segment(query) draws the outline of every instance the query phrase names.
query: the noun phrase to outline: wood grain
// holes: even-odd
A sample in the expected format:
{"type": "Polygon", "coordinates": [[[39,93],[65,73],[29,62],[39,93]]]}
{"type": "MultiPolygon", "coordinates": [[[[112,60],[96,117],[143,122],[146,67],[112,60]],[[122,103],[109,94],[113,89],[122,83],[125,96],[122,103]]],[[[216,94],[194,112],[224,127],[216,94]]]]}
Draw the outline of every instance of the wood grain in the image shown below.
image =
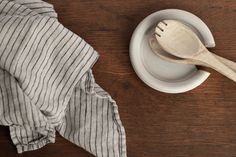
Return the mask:
{"type": "MultiPolygon", "coordinates": [[[[211,70],[212,74],[210,78],[202,85],[198,88],[185,94],[180,94],[172,95],[161,93],[150,88],[138,79],[131,66],[129,58],[129,42],[133,31],[139,22],[148,15],[158,10],[169,8],[175,8],[187,10],[195,14],[204,20],[212,30],[218,47],[210,50],[217,54],[230,59],[236,61],[236,1],[234,0],[167,0],[100,0],[92,0],[88,1],[82,0],[47,0],[54,5],[59,15],[59,20],[68,28],[82,37],[97,49],[101,56],[94,68],[94,72],[97,82],[109,92],[118,103],[121,117],[126,130],[127,135],[128,157],[231,157],[236,156],[236,84],[217,73],[211,70]]],[[[58,135],[55,144],[50,144],[37,151],[29,152],[18,155],[11,141],[7,127],[0,127],[0,157],[13,157],[17,156],[24,157],[68,157],[91,157],[92,155],[65,140],[58,135]]]]}

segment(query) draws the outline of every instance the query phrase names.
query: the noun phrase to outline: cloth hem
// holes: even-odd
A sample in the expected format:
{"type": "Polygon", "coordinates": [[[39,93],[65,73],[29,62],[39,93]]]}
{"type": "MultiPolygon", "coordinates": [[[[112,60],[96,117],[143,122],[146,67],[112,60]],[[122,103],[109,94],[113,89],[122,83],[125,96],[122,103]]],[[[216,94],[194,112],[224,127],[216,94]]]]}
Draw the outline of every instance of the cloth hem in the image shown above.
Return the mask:
{"type": "MultiPolygon", "coordinates": [[[[13,142],[13,144],[15,144],[17,151],[19,154],[23,153],[23,152],[35,150],[41,148],[46,145],[50,143],[55,143],[55,131],[53,130],[47,130],[47,135],[43,136],[41,139],[37,140],[37,143],[33,143],[25,144],[19,143],[19,140],[17,136],[15,130],[14,131],[12,127],[15,127],[13,126],[11,127],[10,128],[10,135],[13,142]]],[[[43,128],[40,128],[39,133],[40,135],[40,130],[43,128]]],[[[37,132],[37,129],[36,130],[37,132]]]]}

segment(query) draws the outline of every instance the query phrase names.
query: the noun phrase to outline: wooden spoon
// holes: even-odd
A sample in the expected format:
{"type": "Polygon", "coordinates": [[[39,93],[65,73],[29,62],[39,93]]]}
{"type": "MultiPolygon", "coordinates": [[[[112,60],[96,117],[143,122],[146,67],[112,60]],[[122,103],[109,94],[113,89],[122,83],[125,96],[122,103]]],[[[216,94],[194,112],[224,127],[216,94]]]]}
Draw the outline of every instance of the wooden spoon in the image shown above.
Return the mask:
{"type": "Polygon", "coordinates": [[[220,61],[215,57],[214,57],[212,53],[207,50],[207,49],[202,43],[196,34],[187,26],[180,22],[173,20],[165,20],[157,24],[155,31],[156,35],[155,35],[158,42],[163,49],[167,52],[177,57],[192,60],[191,62],[197,62],[195,63],[201,62],[205,64],[219,72],[229,78],[235,82],[236,82],[236,72],[235,72],[220,61]]]}
{"type": "MultiPolygon", "coordinates": [[[[149,40],[149,44],[153,52],[157,55],[162,59],[173,63],[184,64],[193,64],[203,66],[207,66],[208,68],[208,64],[205,64],[202,62],[195,61],[187,59],[177,57],[165,52],[158,43],[156,38],[154,36],[150,36],[149,40]]],[[[213,54],[214,56],[224,64],[230,68],[235,72],[236,72],[236,63],[225,58],[219,56],[215,54],[213,54]]]]}

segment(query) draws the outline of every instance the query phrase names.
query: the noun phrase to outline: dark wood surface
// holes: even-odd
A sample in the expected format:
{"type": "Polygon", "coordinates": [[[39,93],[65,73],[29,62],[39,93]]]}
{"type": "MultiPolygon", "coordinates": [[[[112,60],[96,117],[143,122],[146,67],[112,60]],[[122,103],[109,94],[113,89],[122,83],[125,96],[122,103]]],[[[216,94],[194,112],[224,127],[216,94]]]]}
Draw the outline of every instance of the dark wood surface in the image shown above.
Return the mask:
{"type": "MultiPolygon", "coordinates": [[[[236,156],[236,84],[217,73],[211,70],[212,74],[210,78],[202,85],[198,88],[187,93],[172,95],[161,93],[150,88],[139,79],[134,72],[131,66],[129,58],[129,42],[133,31],[137,25],[143,18],[152,13],[159,10],[169,8],[175,8],[187,10],[195,14],[204,20],[213,32],[217,45],[212,51],[230,59],[236,61],[236,0],[230,0],[144,0],[55,0],[47,0],[54,5],[59,15],[59,20],[68,28],[82,37],[97,49],[101,56],[94,68],[94,72],[97,82],[112,95],[119,105],[119,111],[124,125],[126,129],[128,157],[231,157],[236,156]]],[[[0,127],[0,157],[13,157],[17,156],[28,157],[93,157],[91,155],[80,148],[70,143],[58,135],[55,144],[50,144],[37,151],[29,152],[18,155],[14,146],[11,141],[7,127],[0,127]]]]}

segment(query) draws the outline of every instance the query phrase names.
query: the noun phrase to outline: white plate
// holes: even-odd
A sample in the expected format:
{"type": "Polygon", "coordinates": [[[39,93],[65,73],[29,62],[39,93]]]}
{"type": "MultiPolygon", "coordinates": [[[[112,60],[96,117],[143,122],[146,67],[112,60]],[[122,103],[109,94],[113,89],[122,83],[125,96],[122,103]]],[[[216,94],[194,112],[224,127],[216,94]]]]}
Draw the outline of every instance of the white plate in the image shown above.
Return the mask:
{"type": "Polygon", "coordinates": [[[149,37],[154,33],[154,29],[157,23],[162,20],[167,19],[173,19],[178,20],[184,22],[188,24],[198,31],[199,36],[204,44],[208,47],[215,47],[215,42],[213,36],[211,32],[205,23],[199,18],[191,13],[182,10],[174,9],[169,9],[165,10],[162,10],[154,13],[145,18],[137,27],[134,32],[131,39],[130,46],[130,58],[134,69],[137,74],[141,80],[151,87],[159,91],[169,93],[181,93],[186,92],[195,88],[204,82],[208,78],[210,74],[205,71],[199,70],[193,65],[187,65],[171,63],[163,60],[153,53],[149,46],[149,37]]]}

